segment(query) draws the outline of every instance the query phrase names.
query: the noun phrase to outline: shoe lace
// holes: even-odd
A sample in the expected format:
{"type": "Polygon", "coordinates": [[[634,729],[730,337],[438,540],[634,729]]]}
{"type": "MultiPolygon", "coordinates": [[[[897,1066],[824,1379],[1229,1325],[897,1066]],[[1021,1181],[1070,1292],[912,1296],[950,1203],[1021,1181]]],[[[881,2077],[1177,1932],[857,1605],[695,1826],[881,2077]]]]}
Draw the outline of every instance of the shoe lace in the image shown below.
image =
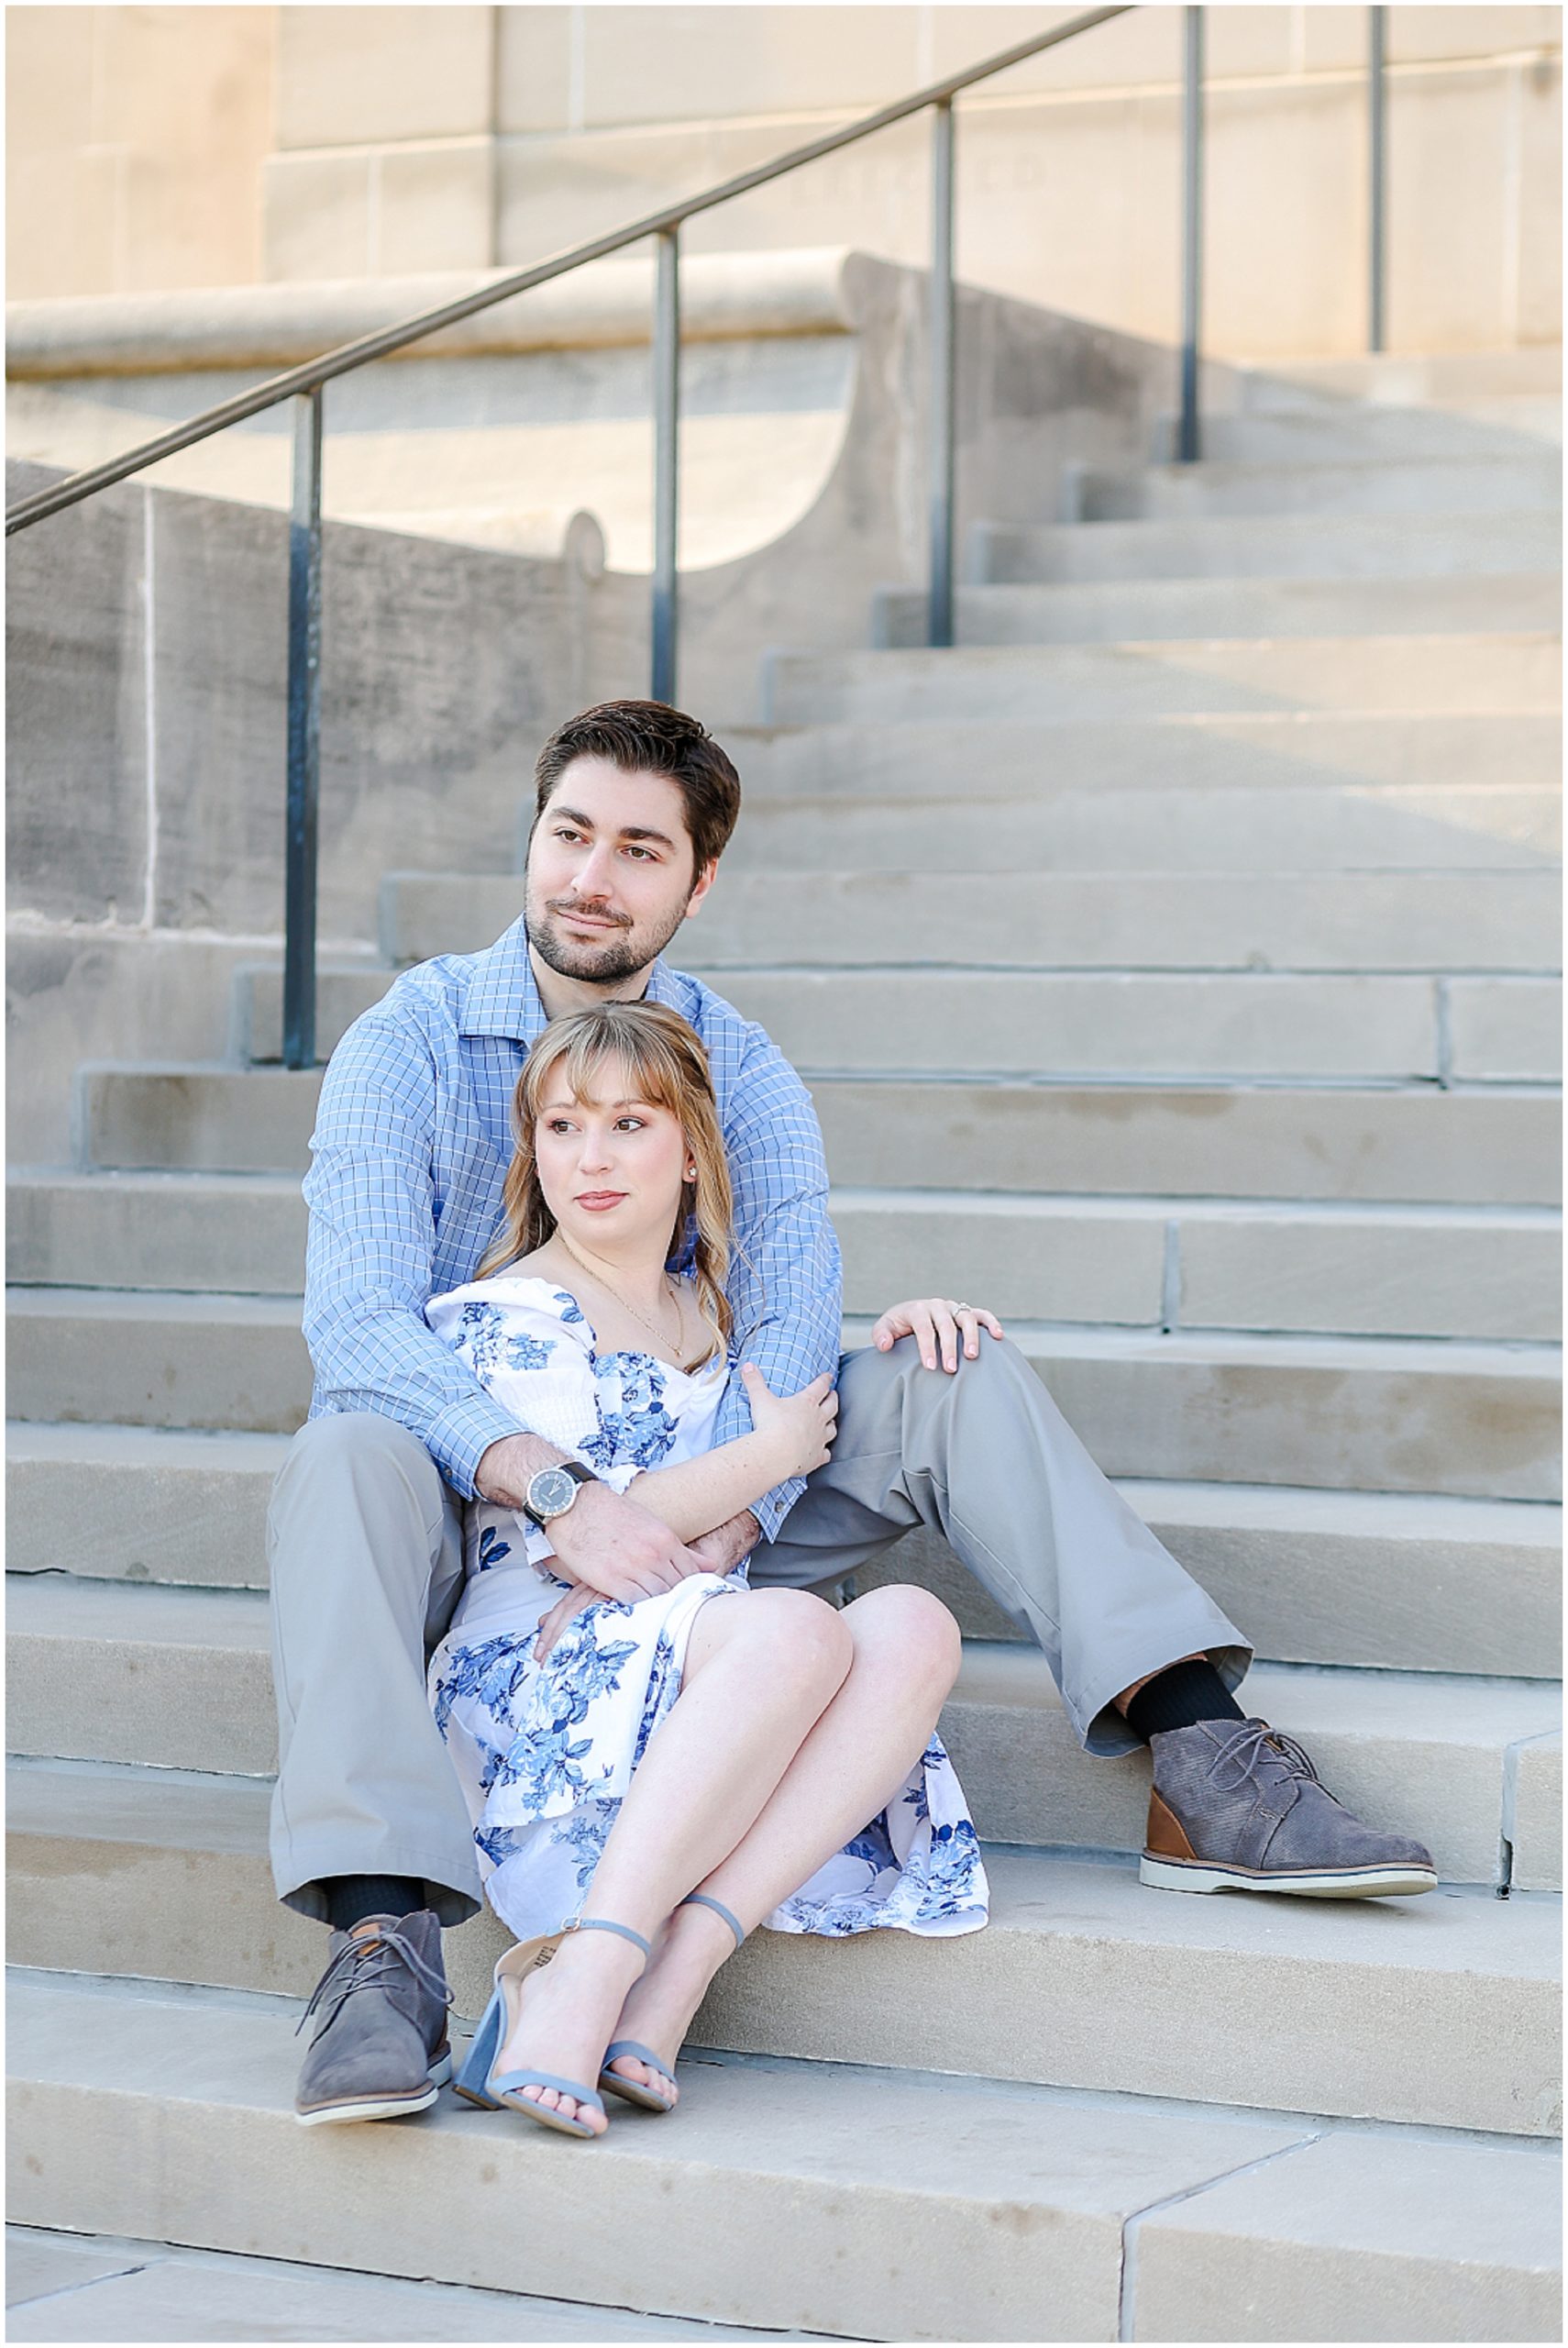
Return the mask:
{"type": "Polygon", "coordinates": [[[1231,1764],[1236,1771],[1224,1789],[1230,1790],[1242,1783],[1257,1766],[1266,1744],[1285,1761],[1291,1776],[1314,1784],[1322,1784],[1309,1756],[1296,1740],[1271,1728],[1264,1721],[1239,1722],[1216,1753],[1206,1774],[1214,1778],[1223,1764],[1231,1764]]]}
{"type": "Polygon", "coordinates": [[[387,1988],[395,1976],[395,1965],[401,1961],[429,1993],[439,1998],[447,2009],[453,2005],[455,1993],[448,1987],[442,1973],[428,1963],[410,1940],[395,1926],[380,1927],[373,1937],[351,1936],[321,1977],[296,2025],[295,2037],[330,1993],[334,2000],[323,2019],[322,2029],[328,2027],[348,1998],[365,1988],[387,1988]],[[394,1968],[393,1974],[384,1969],[389,1959],[394,1968]]]}

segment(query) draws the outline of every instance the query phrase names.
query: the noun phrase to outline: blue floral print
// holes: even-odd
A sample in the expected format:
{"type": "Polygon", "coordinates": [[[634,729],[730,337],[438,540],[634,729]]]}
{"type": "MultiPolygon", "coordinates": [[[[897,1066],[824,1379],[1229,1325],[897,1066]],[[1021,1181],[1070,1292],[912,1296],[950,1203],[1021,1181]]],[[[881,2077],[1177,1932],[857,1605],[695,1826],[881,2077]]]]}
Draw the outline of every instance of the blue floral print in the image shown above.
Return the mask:
{"type": "MultiPolygon", "coordinates": [[[[580,1910],[632,1777],[679,1698],[691,1626],[705,1602],[745,1595],[745,1564],[725,1578],[701,1573],[635,1605],[600,1598],[567,1619],[542,1665],[534,1658],[539,1623],[567,1584],[551,1574],[548,1544],[497,1503],[472,1503],[467,1550],[469,1580],[451,1630],[432,1658],[429,1683],[434,1713],[467,1796],[489,1902],[520,1938],[553,1929],[580,1910]]],[[[649,1355],[625,1350],[600,1354],[576,1300],[546,1282],[503,1277],[495,1301],[463,1290],[460,1313],[431,1308],[433,1324],[500,1381],[527,1371],[529,1404],[552,1402],[551,1435],[623,1490],[637,1474],[707,1448],[723,1372],[685,1374],[649,1355]]],[[[988,1895],[977,1837],[942,1741],[934,1735],[889,1805],[764,1922],[771,1930],[835,1938],[889,1927],[931,1936],[967,1933],[985,1923],[988,1895]]]]}

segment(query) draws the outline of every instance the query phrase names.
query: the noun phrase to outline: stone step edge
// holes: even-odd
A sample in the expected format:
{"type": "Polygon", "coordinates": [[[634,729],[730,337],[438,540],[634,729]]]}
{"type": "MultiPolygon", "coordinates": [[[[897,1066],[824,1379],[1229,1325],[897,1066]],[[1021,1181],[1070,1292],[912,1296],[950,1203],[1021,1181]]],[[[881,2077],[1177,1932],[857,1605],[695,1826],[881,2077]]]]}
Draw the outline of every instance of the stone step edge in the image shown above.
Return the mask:
{"type": "MultiPolygon", "coordinates": [[[[1105,1362],[1173,1362],[1235,1368],[1335,1368],[1534,1379],[1561,1366],[1562,1347],[1546,1341],[1419,1338],[1109,1328],[1095,1324],[1049,1323],[1019,1317],[1010,1322],[1008,1334],[1020,1351],[1046,1359],[1058,1356],[1085,1357],[1105,1362]]],[[[298,1334],[303,1297],[220,1290],[116,1290],[39,1284],[7,1288],[9,1310],[18,1317],[160,1321],[173,1326],[215,1320],[298,1334]]],[[[845,1314],[842,1343],[846,1350],[867,1344],[874,1323],[869,1314],[845,1314]]]]}
{"type": "MultiPolygon", "coordinates": [[[[861,2083],[856,2069],[805,2075],[798,2065],[706,2059],[696,2070],[685,2126],[649,2139],[623,2123],[572,2176],[578,2209],[558,2202],[559,2149],[501,2115],[476,2117],[448,2104],[376,2147],[399,2205],[376,2266],[472,2282],[473,2249],[451,2229],[450,2210],[472,2207],[473,2154],[522,2201],[556,2215],[527,2244],[529,2288],[587,2300],[587,2277],[571,2267],[580,2213],[601,2262],[625,2244],[609,2297],[667,2311],[786,2325],[805,2309],[779,2293],[815,2275],[830,2241],[845,2263],[828,2317],[841,2335],[963,2338],[962,2324],[882,2300],[886,2265],[854,2222],[857,2192],[808,2155],[760,2157],[767,2123],[766,2079],[817,2113],[806,2141],[822,2140],[861,2083]],[[714,2172],[726,2175],[743,2240],[773,2211],[773,2258],[704,2270],[701,2309],[689,2284],[691,2230],[711,2237],[714,2172]],[[751,2081],[756,2123],[725,2141],[724,2118],[751,2081]],[[432,2160],[439,2160],[457,2194],[428,2194],[432,2160]],[[663,2225],[648,2241],[647,2210],[663,2225]]],[[[1163,2214],[1176,2201],[1188,2239],[1205,2194],[1266,2162],[1301,2160],[1346,2134],[1427,2174],[1441,2145],[1463,2205],[1496,2195],[1500,2178],[1548,2187],[1542,2153],[1511,2148],[1501,2156],[1530,2166],[1499,2171],[1497,2147],[1465,2139],[1365,2129],[1337,2131],[1289,2114],[1278,2123],[1219,2109],[1169,2115],[1135,2099],[1046,2089],[980,2089],[939,2075],[901,2074],[897,2086],[912,2125],[892,2139],[895,2175],[875,2174],[868,2146],[851,2159],[876,2200],[877,2233],[934,2235],[937,2271],[979,2267],[974,2338],[1041,2337],[1042,2318],[1064,2338],[1136,2336],[1136,2290],[1148,2286],[1163,2214]],[[1024,2198],[976,2177],[973,2148],[951,2132],[983,2111],[1052,2118],[1069,2177],[1092,2143],[1187,2147],[1188,2170],[1120,2196],[1039,2188],[1024,2198]],[[1013,2218],[1010,2236],[995,2223],[1004,2204],[1013,2218]]],[[[271,2001],[201,1992],[175,2000],[106,1981],[70,1988],[26,1974],[14,1978],[11,2069],[27,2163],[13,2221],[104,2230],[103,2200],[117,2196],[116,2223],[153,2209],[160,2171],[144,2159],[107,2182],[80,2156],[109,2088],[131,2142],[177,2143],[202,2176],[205,2208],[193,2231],[209,2249],[253,2243],[258,2179],[267,2180],[265,2232],[276,2255],[293,2246],[279,2231],[355,2203],[332,2190],[348,2154],[315,2135],[303,2150],[285,2101],[291,2066],[279,2063],[273,2092],[188,2086],[177,2099],[147,2085],[148,2064],[120,2051],[140,2040],[168,2077],[206,2064],[224,2076],[224,2048],[237,2042],[251,2077],[270,2053],[271,2001]],[[45,2028],[64,2011],[88,2053],[73,2078],[60,2063],[28,2061],[28,2024],[45,2028]],[[239,2128],[253,2155],[236,2164],[232,2149],[239,2128]]],[[[1532,2320],[1512,2336],[1555,2338],[1536,2259],[1501,2267],[1533,2300],[1532,2320]]],[[[1389,2318],[1404,2311],[1411,2280],[1403,2261],[1385,2298],[1389,2318]]],[[[484,2281],[511,2287],[491,2230],[484,2281]]],[[[342,2252],[335,2236],[314,2245],[323,2265],[342,2252]]],[[[1435,2288],[1464,2266],[1432,2261],[1435,2288]]],[[[1221,2221],[1212,2232],[1217,2254],[1229,2240],[1221,2221]]]]}
{"type": "MultiPolygon", "coordinates": [[[[5,1759],[10,1834],[23,1839],[107,1844],[265,1860],[272,1779],[135,1764],[7,1753],[5,1759]],[[40,1793],[49,1816],[37,1818],[40,1793]]],[[[1289,1945],[1273,1948],[1264,1905],[1218,1899],[1198,1901],[1168,1897],[1150,1899],[1149,1922],[1165,1927],[1126,1944],[1246,1957],[1297,1958],[1307,1964],[1360,1967],[1370,1962],[1364,1951],[1347,1952],[1334,1937],[1337,1926],[1359,1927],[1364,1905],[1344,1903],[1316,1910],[1289,1945]]],[[[992,1879],[991,1927],[1033,1940],[1097,1933],[1099,1926],[1040,1912],[1042,1891],[1065,1876],[1086,1880],[1101,1871],[1125,1888],[1136,1866],[1136,1854],[1094,1846],[980,1843],[992,1879]]],[[[1562,1895],[1531,1890],[1501,1898],[1493,1885],[1449,1885],[1439,1895],[1473,1932],[1506,1942],[1514,1937],[1513,1917],[1525,1906],[1561,1915],[1562,1895]]],[[[485,1909],[472,1921],[477,1933],[504,1945],[505,1928],[485,1909]]],[[[1562,1953],[1554,1941],[1555,1971],[1502,1970],[1507,1979],[1561,1978],[1562,1953]]],[[[453,2009],[460,2020],[476,2020],[483,1996],[472,2007],[453,2009]]],[[[824,1957],[829,1944],[806,1939],[801,1948],[824,1957]]],[[[763,1945],[784,1946],[787,1936],[774,1934],[763,1945]]],[[[488,1991],[489,1964],[475,1982],[488,1991]]]]}
{"type": "MultiPolygon", "coordinates": [[[[1420,1512],[1434,1520],[1430,1532],[1458,1539],[1473,1529],[1480,1540],[1507,1536],[1540,1548],[1556,1548],[1562,1536],[1562,1503],[1418,1493],[1386,1494],[1307,1486],[1227,1484],[1203,1479],[1117,1477],[1113,1486],[1132,1503],[1195,1523],[1217,1519],[1247,1530],[1286,1525],[1294,1518],[1349,1534],[1375,1533],[1375,1515],[1420,1512]]],[[[8,1458],[84,1458],[110,1465],[156,1464],[155,1452],[169,1464],[255,1473],[282,1461],[292,1438],[275,1434],[173,1429],[106,1422],[11,1421],[4,1423],[8,1458]],[[222,1457],[226,1445],[237,1456],[222,1457]]]]}
{"type": "Polygon", "coordinates": [[[150,2324],[169,2324],[169,2337],[183,2340],[233,2338],[236,2322],[272,2327],[271,2337],[302,2337],[304,2322],[319,2343],[381,2339],[393,2324],[404,2339],[571,2342],[747,2342],[759,2348],[830,2340],[833,2335],[699,2324],[615,2309],[387,2276],[357,2268],[280,2261],[257,2254],[213,2252],[160,2241],[8,2225],[6,2231],[12,2340],[28,2337],[35,2320],[47,2328],[54,2320],[53,2298],[70,2293],[72,2311],[103,2339],[106,2322],[117,2323],[122,2339],[152,2337],[150,2324]]]}
{"type": "MultiPolygon", "coordinates": [[[[17,1577],[31,1621],[9,1620],[6,1635],[75,1643],[86,1639],[197,1652],[271,1656],[270,1600],[263,1589],[113,1581],[56,1571],[17,1577]]],[[[1367,1693],[1366,1732],[1394,1742],[1405,1737],[1423,1747],[1444,1742],[1441,1726],[1470,1698],[1514,1699],[1533,1721],[1501,1740],[1498,1757],[1557,1733],[1558,1722],[1537,1718],[1555,1689],[1561,1705],[1561,1680],[1394,1669],[1387,1667],[1300,1664],[1259,1659],[1249,1669],[1246,1686],[1255,1698],[1286,1697],[1294,1689],[1364,1688],[1367,1693]],[[1392,1686],[1415,1707],[1416,1722],[1380,1721],[1375,1704],[1378,1686],[1392,1686]]],[[[1061,1700],[1043,1654],[1028,1643],[966,1637],[963,1666],[949,1701],[954,1704],[1033,1713],[1061,1711],[1061,1700]]],[[[66,1756],[19,1755],[40,1761],[66,1756]]]]}
{"type": "MultiPolygon", "coordinates": [[[[1551,2052],[1560,1985],[1560,1900],[1540,1893],[1502,1903],[1482,1891],[1440,1891],[1404,1924],[1355,1909],[1316,1907],[1283,1931],[1264,1902],[1177,1900],[1147,1891],[1130,1855],[986,1844],[992,1927],[958,1963],[967,1985],[948,2066],[969,2076],[1206,2104],[1221,2077],[1231,2102],[1250,2108],[1290,2106],[1419,2127],[1468,2126],[1529,2138],[1550,2132],[1556,2109],[1551,2052]],[[1278,2017],[1295,1982],[1322,2014],[1380,2012],[1379,2031],[1344,2068],[1278,2017]],[[1420,2017],[1442,2014],[1444,2031],[1473,2025],[1467,2071],[1418,2083],[1420,2017]],[[1196,2017],[1216,1998],[1244,2034],[1209,2073],[1196,2017]],[[1124,2006],[1128,2025],[1110,2043],[1097,2021],[1105,2004],[1124,2006]],[[1174,2044],[1150,2009],[1169,2010],[1174,2044]],[[1018,2028],[1021,1997],[1032,2021],[1018,2028]]],[[[320,1931],[278,1909],[265,1848],[270,1789],[193,1775],[20,1762],[10,1767],[13,1957],[29,1965],[303,1997],[323,1963],[320,1931]],[[199,1912],[172,1922],[169,1893],[199,1878],[205,1893],[199,1912]]],[[[720,1980],[690,2033],[691,2046],[897,2070],[929,2059],[923,2020],[942,2010],[947,1944],[857,1944],[854,1973],[843,1977],[837,1947],[764,1933],[720,1980]],[[888,2012],[884,1993],[897,1984],[905,2018],[888,2012]]],[[[457,2015],[472,2021],[484,2006],[506,1928],[485,1913],[445,1944],[457,2015]]]]}
{"type": "MultiPolygon", "coordinates": [[[[1391,1229],[1554,1231],[1562,1228],[1562,1209],[1542,1204],[1297,1199],[1283,1194],[1250,1194],[1246,1197],[1156,1192],[1035,1191],[844,1183],[830,1186],[829,1209],[891,1215],[952,1211],[977,1216],[1014,1216],[1051,1224],[1093,1214],[1115,1221],[1206,1220],[1247,1225],[1295,1221],[1329,1227],[1356,1221],[1391,1229]]],[[[259,1169],[116,1168],[17,1162],[6,1166],[5,1187],[157,1199],[301,1197],[302,1178],[294,1173],[259,1169]]],[[[47,1284],[75,1288],[75,1281],[47,1284]]]]}

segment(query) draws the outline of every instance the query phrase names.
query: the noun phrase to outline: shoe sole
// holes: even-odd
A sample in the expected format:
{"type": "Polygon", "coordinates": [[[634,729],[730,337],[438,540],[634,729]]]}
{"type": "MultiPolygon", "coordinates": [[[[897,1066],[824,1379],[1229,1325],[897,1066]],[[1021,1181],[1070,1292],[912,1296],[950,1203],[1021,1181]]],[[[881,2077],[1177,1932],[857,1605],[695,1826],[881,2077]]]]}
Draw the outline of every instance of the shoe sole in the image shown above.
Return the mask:
{"type": "Polygon", "coordinates": [[[1274,1871],[1206,1866],[1201,1863],[1159,1858],[1145,1853],[1140,1859],[1140,1881],[1148,1887],[1186,1893],[1207,1893],[1235,1889],[1272,1892],[1313,1898],[1362,1898],[1418,1895],[1435,1889],[1438,1880],[1434,1871],[1408,1866],[1385,1866],[1345,1870],[1274,1871]]]}
{"type": "Polygon", "coordinates": [[[430,2069],[426,2087],[403,2097],[378,2097],[357,2099],[349,2099],[305,2111],[295,2109],[296,2123],[306,2126],[330,2122],[370,2121],[410,2116],[428,2109],[436,2102],[439,2088],[449,2080],[453,2072],[449,2051],[438,2057],[430,2069]]]}

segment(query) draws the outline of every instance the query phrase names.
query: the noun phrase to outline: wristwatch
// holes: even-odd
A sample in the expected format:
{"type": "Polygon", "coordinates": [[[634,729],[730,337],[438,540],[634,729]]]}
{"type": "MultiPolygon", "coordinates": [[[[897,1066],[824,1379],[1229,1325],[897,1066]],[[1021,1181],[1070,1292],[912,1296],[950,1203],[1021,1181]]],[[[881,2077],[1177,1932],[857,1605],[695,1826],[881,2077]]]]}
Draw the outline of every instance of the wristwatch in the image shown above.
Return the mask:
{"type": "Polygon", "coordinates": [[[567,1460],[536,1472],[529,1480],[521,1511],[540,1530],[569,1511],[575,1502],[580,1487],[599,1479],[577,1461],[567,1460]]]}

